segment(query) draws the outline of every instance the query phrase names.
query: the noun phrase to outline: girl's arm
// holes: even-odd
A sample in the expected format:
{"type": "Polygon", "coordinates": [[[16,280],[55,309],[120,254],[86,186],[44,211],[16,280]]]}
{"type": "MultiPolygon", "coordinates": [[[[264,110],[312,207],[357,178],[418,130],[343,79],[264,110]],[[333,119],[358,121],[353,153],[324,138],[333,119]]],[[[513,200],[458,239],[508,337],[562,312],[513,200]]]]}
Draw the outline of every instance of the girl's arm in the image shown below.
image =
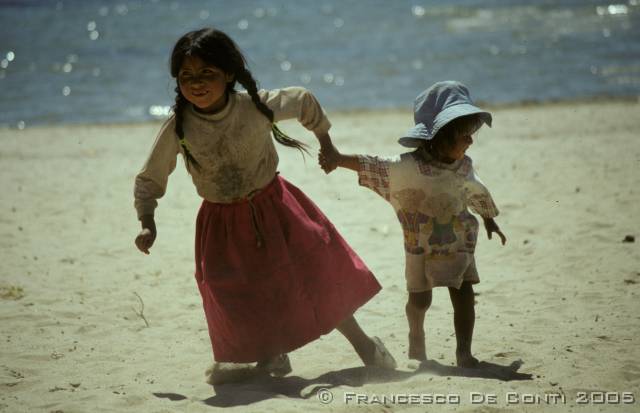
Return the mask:
{"type": "Polygon", "coordinates": [[[148,255],[149,254],[149,250],[153,244],[156,238],[157,234],[156,226],[154,216],[150,214],[147,214],[140,217],[142,229],[136,238],[135,243],[138,249],[142,252],[148,255]]]}
{"type": "Polygon", "coordinates": [[[358,176],[358,184],[372,190],[389,202],[391,198],[390,187],[389,173],[391,165],[400,160],[387,160],[376,157],[355,154],[351,155],[347,155],[340,153],[332,143],[328,135],[318,137],[321,143],[321,147],[318,159],[321,167],[327,174],[339,167],[345,168],[355,171],[358,176]]]}
{"type": "Polygon", "coordinates": [[[333,144],[328,133],[317,133],[316,136],[320,143],[320,151],[318,157],[320,165],[327,174],[340,167],[352,170],[358,172],[359,168],[359,164],[358,155],[349,155],[341,154],[333,144]]]}
{"type": "Polygon", "coordinates": [[[175,123],[172,115],[163,125],[155,141],[150,154],[144,166],[135,179],[134,190],[134,204],[137,211],[137,215],[143,228],[135,238],[135,245],[142,253],[149,254],[149,249],[153,244],[157,235],[154,217],[154,212],[157,205],[157,200],[163,196],[166,190],[168,177],[175,168],[177,155],[179,151],[177,139],[174,132],[175,123]]]}
{"type": "Polygon", "coordinates": [[[331,124],[321,106],[313,94],[305,88],[299,87],[287,87],[287,88],[272,90],[260,90],[258,94],[260,98],[273,112],[273,122],[289,119],[297,119],[300,124],[308,130],[320,133],[330,130],[331,124]]]}

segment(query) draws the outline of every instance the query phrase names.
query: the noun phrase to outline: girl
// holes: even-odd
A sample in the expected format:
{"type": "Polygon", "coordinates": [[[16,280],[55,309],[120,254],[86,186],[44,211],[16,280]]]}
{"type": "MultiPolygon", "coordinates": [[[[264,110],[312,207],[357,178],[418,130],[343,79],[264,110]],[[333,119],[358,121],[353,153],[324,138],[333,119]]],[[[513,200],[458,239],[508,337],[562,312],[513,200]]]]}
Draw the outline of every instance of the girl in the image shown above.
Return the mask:
{"type": "MultiPolygon", "coordinates": [[[[304,150],[302,143],[283,134],[275,125],[277,120],[295,118],[315,134],[322,146],[328,144],[330,124],[315,97],[301,87],[259,92],[240,50],[227,35],[215,29],[207,28],[185,34],[176,42],[171,58],[171,74],[177,82],[174,112],[162,127],[145,164],[135,180],[135,205],[142,228],[134,243],[146,255],[156,239],[154,212],[158,199],[165,193],[168,177],[175,167],[177,154],[182,154],[197,191],[204,198],[196,222],[195,248],[196,280],[203,301],[215,362],[258,363],[257,368],[282,376],[291,370],[287,353],[337,328],[351,343],[364,364],[395,369],[395,361],[378,338],[366,336],[352,314],[380,290],[377,280],[318,208],[298,189],[277,174],[278,157],[270,133],[283,145],[304,150]],[[247,92],[235,92],[236,81],[243,86],[247,92]]],[[[219,383],[225,380],[215,363],[209,383],[219,383]]]]}
{"type": "Polygon", "coordinates": [[[409,325],[409,358],[419,360],[426,360],[425,340],[423,327],[425,314],[432,301],[432,288],[440,286],[447,286],[454,309],[454,324],[457,341],[456,357],[457,365],[463,367],[474,367],[479,363],[470,351],[475,317],[473,284],[479,282],[474,256],[478,227],[477,219],[468,212],[467,207],[482,216],[489,240],[494,232],[500,236],[503,246],[507,240],[493,218],[498,215],[498,211],[488,191],[474,172],[471,159],[464,154],[473,141],[472,135],[485,123],[491,125],[491,115],[473,105],[467,88],[459,82],[447,81],[434,84],[416,98],[414,115],[416,126],[398,141],[403,146],[418,148],[395,159],[385,160],[376,157],[340,154],[330,142],[322,146],[319,161],[327,174],[337,167],[347,168],[358,172],[359,184],[375,191],[393,206],[403,229],[406,261],[405,273],[409,295],[406,311],[409,325]]]}

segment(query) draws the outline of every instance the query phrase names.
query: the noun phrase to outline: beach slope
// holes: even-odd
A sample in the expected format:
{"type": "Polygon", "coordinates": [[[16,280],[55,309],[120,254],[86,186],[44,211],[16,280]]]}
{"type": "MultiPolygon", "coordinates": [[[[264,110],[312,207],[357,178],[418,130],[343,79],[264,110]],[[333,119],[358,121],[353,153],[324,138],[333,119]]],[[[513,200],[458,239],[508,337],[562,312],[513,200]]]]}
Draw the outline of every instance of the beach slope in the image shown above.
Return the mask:
{"type": "MultiPolygon", "coordinates": [[[[499,412],[638,411],[640,405],[640,221],[637,210],[640,203],[640,104],[635,101],[596,101],[493,108],[494,128],[484,128],[468,152],[501,211],[497,221],[508,238],[506,247],[480,233],[476,256],[481,282],[477,287],[474,353],[484,362],[480,370],[453,368],[455,341],[448,291],[437,288],[426,325],[429,362],[420,366],[407,359],[402,232],[390,206],[370,190],[358,187],[354,172],[340,170],[325,176],[313,156],[304,162],[297,151],[279,146],[281,174],[304,190],[321,207],[373,271],[385,288],[355,315],[369,334],[379,336],[399,361],[397,372],[364,369],[344,338],[335,332],[290,354],[294,372],[282,379],[256,378],[240,384],[212,387],[204,382],[204,371],[213,361],[205,321],[193,274],[194,219],[200,202],[180,160],[157,211],[158,238],[149,257],[137,252],[132,241],[140,228],[133,209],[132,182],[148,152],[160,124],[34,127],[23,130],[0,130],[0,263],[0,412],[211,412],[226,406],[231,412],[366,412],[410,411],[423,412],[438,403],[441,410],[499,412]]],[[[390,155],[403,151],[395,139],[413,124],[410,110],[396,111],[330,113],[334,142],[344,152],[390,155]]],[[[318,147],[311,134],[290,121],[281,126],[292,135],[311,144],[314,154],[318,147]]]]}

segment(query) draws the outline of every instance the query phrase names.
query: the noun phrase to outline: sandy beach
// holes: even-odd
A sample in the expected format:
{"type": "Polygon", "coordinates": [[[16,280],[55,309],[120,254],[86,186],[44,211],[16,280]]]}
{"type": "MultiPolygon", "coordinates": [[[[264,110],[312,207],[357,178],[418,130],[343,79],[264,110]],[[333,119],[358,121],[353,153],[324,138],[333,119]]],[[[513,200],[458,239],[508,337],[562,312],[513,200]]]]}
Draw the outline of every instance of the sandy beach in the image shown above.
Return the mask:
{"type": "MultiPolygon", "coordinates": [[[[420,365],[407,359],[407,325],[403,311],[406,299],[402,232],[391,207],[370,190],[359,187],[354,172],[340,170],[326,176],[316,164],[314,137],[292,121],[281,125],[285,131],[311,145],[314,156],[304,161],[297,151],[279,146],[281,174],[305,191],[322,209],[377,276],[384,289],[355,315],[368,334],[381,337],[400,364],[396,372],[365,368],[340,333],[334,332],[290,354],[293,372],[285,378],[258,377],[242,383],[213,387],[205,383],[204,372],[213,359],[200,299],[193,276],[194,220],[200,201],[180,160],[156,214],[158,238],[149,257],[137,251],[132,241],[140,228],[133,207],[133,178],[142,165],[160,124],[51,126],[0,130],[0,207],[0,412],[212,412],[225,407],[230,412],[421,412],[438,410],[464,412],[640,412],[640,188],[640,103],[636,101],[593,101],[493,108],[494,128],[484,128],[468,153],[502,213],[497,220],[508,239],[506,247],[480,233],[476,255],[481,281],[478,285],[473,353],[485,363],[477,370],[456,368],[451,304],[446,289],[436,289],[426,321],[428,362],[420,365]]],[[[404,151],[395,139],[413,124],[411,110],[329,113],[335,143],[343,152],[391,155],[404,151]]]]}

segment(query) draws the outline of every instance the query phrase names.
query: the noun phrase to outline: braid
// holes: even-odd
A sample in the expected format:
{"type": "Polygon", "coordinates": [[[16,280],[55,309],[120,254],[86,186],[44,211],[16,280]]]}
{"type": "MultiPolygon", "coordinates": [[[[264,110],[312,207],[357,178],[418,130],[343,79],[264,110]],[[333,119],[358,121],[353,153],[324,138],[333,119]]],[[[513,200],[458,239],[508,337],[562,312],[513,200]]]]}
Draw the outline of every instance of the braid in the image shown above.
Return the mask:
{"type": "Polygon", "coordinates": [[[175,90],[176,94],[175,103],[173,107],[173,111],[175,115],[175,130],[179,143],[183,150],[185,162],[188,171],[192,165],[196,170],[200,170],[200,165],[191,153],[184,138],[183,121],[183,113],[188,103],[180,91],[179,86],[177,86],[175,90]]]}
{"type": "Polygon", "coordinates": [[[191,153],[184,138],[183,121],[183,113],[189,102],[180,92],[179,73],[184,60],[188,56],[195,56],[229,74],[233,74],[236,78],[227,83],[226,94],[235,93],[234,85],[237,80],[247,91],[257,109],[267,118],[272,125],[272,133],[276,141],[283,145],[299,149],[304,157],[304,151],[309,154],[305,144],[288,136],[279,129],[274,122],[274,112],[259,98],[257,84],[246,65],[246,60],[236,44],[224,33],[210,27],[186,33],[176,43],[172,52],[170,64],[171,75],[177,82],[175,103],[173,109],[175,116],[175,131],[184,154],[187,170],[193,165],[198,171],[201,167],[191,153]]]}
{"type": "Polygon", "coordinates": [[[307,145],[295,139],[290,137],[280,130],[274,121],[274,115],[272,110],[259,98],[257,86],[256,82],[248,69],[244,68],[243,70],[236,74],[236,79],[247,91],[257,109],[272,123],[272,133],[276,141],[282,145],[298,149],[302,153],[303,157],[305,152],[310,155],[307,149],[307,145]]]}

